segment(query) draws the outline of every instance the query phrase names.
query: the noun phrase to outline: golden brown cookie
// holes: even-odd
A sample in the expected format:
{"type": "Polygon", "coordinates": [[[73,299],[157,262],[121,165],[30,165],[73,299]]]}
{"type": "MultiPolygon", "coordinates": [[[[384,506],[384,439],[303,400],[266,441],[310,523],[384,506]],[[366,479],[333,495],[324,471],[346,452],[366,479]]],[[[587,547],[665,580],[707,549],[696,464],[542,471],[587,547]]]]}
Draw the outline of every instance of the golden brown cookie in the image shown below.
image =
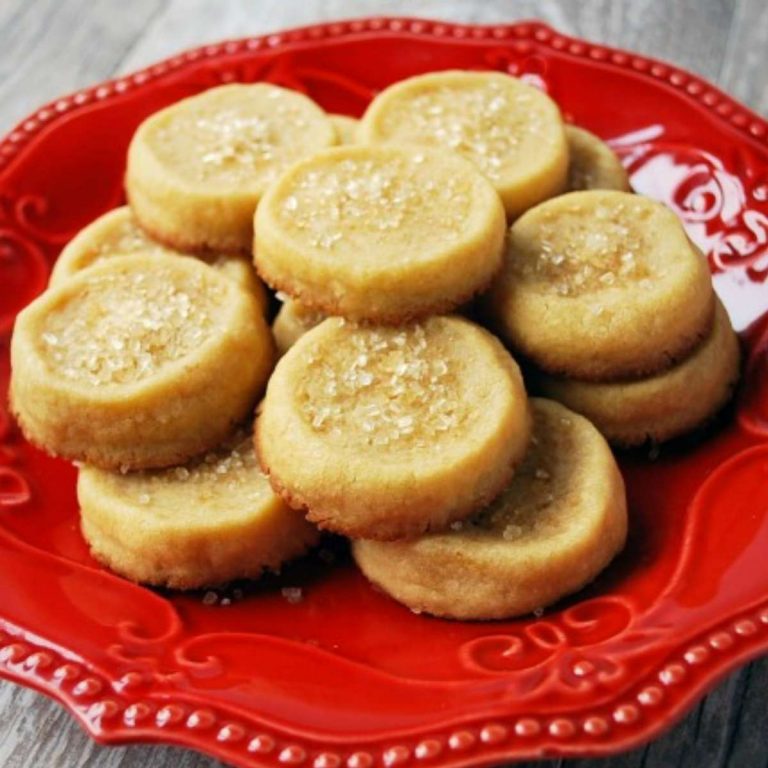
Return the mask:
{"type": "Polygon", "coordinates": [[[294,507],[307,509],[308,519],[324,528],[350,536],[391,539],[443,528],[488,503],[506,484],[528,443],[529,415],[523,383],[517,365],[494,337],[475,324],[455,317],[436,317],[404,327],[358,327],[332,317],[302,336],[280,361],[269,383],[257,429],[257,445],[261,463],[274,488],[294,507]]]}
{"type": "MultiPolygon", "coordinates": [[[[54,265],[49,284],[53,287],[84,269],[111,256],[141,253],[157,256],[186,256],[190,255],[167,247],[152,239],[142,230],[128,206],[123,206],[103,214],[78,233],[62,251],[54,265]]],[[[256,275],[250,259],[240,255],[223,255],[209,254],[205,261],[235,280],[254,295],[263,312],[267,311],[268,299],[265,287],[256,275]]]]}
{"type": "Polygon", "coordinates": [[[274,352],[272,337],[255,298],[230,279],[194,258],[130,255],[111,258],[89,268],[40,296],[18,315],[11,343],[11,406],[27,438],[50,453],[109,469],[160,467],[179,463],[220,443],[251,410],[273,366],[274,352]]]}
{"type": "Polygon", "coordinates": [[[567,190],[572,191],[595,189],[611,189],[629,192],[631,190],[627,173],[618,157],[608,145],[598,137],[585,129],[572,125],[565,125],[565,131],[569,149],[569,162],[567,190]]]}
{"type": "Polygon", "coordinates": [[[300,158],[336,143],[336,130],[324,112],[305,95],[269,84],[259,83],[220,86],[183,100],[152,115],[139,126],[129,147],[126,180],[126,191],[132,208],[142,227],[156,239],[181,251],[251,252],[253,213],[259,200],[267,188],[285,168],[300,158]]]}
{"type": "Polygon", "coordinates": [[[661,204],[641,196],[617,191],[594,190],[569,193],[548,201],[527,212],[510,229],[504,268],[485,300],[491,324],[512,347],[549,373],[587,380],[616,380],[653,374],[684,358],[710,331],[714,309],[714,294],[706,260],[690,241],[675,214],[661,204]]]}
{"type": "Polygon", "coordinates": [[[452,309],[485,287],[501,265],[505,223],[503,208],[491,184],[469,163],[457,155],[416,147],[377,146],[341,147],[325,151],[291,167],[266,193],[256,212],[254,258],[260,276],[272,287],[300,301],[305,307],[350,319],[394,323],[452,309]]]}
{"type": "Polygon", "coordinates": [[[273,491],[258,466],[251,435],[241,433],[221,447],[190,463],[168,469],[125,473],[111,472],[83,465],[79,472],[77,489],[81,512],[82,530],[95,558],[132,581],[180,589],[220,585],[236,579],[258,577],[265,570],[278,571],[283,563],[303,553],[318,540],[318,532],[300,513],[290,509],[273,491]]]}
{"type": "Polygon", "coordinates": [[[445,71],[423,75],[403,80],[385,89],[374,98],[363,116],[358,133],[361,142],[416,143],[447,148],[460,154],[475,164],[493,184],[501,196],[508,216],[513,219],[532,206],[564,190],[567,178],[568,150],[562,120],[557,105],[543,92],[515,78],[496,72],[445,71]]]}
{"type": "Polygon", "coordinates": [[[353,542],[353,556],[364,574],[392,597],[417,612],[458,619],[506,619],[543,608],[589,584],[624,546],[627,529],[626,501],[623,480],[605,440],[587,420],[548,400],[532,399],[533,434],[529,451],[506,490],[481,513],[447,531],[411,540],[382,542],[360,540],[353,542]]]}
{"type": "Polygon", "coordinates": [[[738,382],[740,354],[738,341],[722,303],[718,300],[713,329],[708,336],[687,358],[670,368],[650,377],[625,382],[607,383],[588,382],[557,378],[539,374],[537,382],[542,392],[589,418],[610,442],[622,446],[633,446],[649,441],[662,442],[690,431],[710,420],[730,398],[738,382]]]}

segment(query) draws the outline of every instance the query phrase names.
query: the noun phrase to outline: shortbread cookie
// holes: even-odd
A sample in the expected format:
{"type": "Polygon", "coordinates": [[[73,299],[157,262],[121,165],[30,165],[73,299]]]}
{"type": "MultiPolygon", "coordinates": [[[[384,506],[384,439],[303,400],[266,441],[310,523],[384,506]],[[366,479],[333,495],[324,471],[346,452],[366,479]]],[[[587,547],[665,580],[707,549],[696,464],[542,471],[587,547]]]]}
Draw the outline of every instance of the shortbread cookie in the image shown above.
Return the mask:
{"type": "Polygon", "coordinates": [[[394,323],[452,309],[485,287],[500,267],[505,233],[504,210],[492,186],[470,163],[453,154],[416,147],[376,146],[340,146],[293,165],[266,193],[256,212],[254,257],[259,274],[269,285],[300,301],[305,307],[352,319],[394,323]]]}
{"type": "Polygon", "coordinates": [[[170,106],[146,119],[135,133],[128,152],[126,191],[138,221],[156,239],[181,251],[249,252],[253,235],[253,212],[264,191],[286,167],[300,158],[336,143],[336,130],[324,112],[305,95],[267,84],[234,84],[214,88],[170,106]]]}
{"type": "Polygon", "coordinates": [[[487,619],[510,618],[543,608],[590,583],[624,546],[627,530],[626,497],[622,478],[605,440],[587,420],[550,401],[533,399],[534,426],[531,447],[508,487],[493,503],[476,516],[444,533],[432,534],[414,540],[389,542],[354,541],[352,551],[358,566],[373,583],[413,610],[456,619],[487,619]]]}
{"type": "Polygon", "coordinates": [[[354,144],[358,142],[357,133],[360,120],[343,115],[337,114],[330,114],[329,118],[336,129],[338,144],[345,145],[354,144]]]}
{"type": "Polygon", "coordinates": [[[455,317],[436,317],[404,327],[356,327],[336,318],[328,319],[299,339],[278,364],[268,386],[257,430],[257,445],[261,463],[272,484],[291,506],[307,509],[308,518],[319,526],[345,535],[388,540],[442,528],[484,506],[506,485],[529,440],[529,412],[518,366],[495,338],[475,324],[455,317]]]}
{"type": "Polygon", "coordinates": [[[326,317],[321,313],[304,308],[299,302],[287,298],[282,305],[275,318],[272,325],[272,330],[277,349],[278,355],[282,355],[303,335],[321,322],[326,317]]]}
{"type": "Polygon", "coordinates": [[[543,92],[515,78],[496,72],[447,71],[418,76],[401,81],[387,88],[373,99],[362,119],[358,134],[362,142],[415,142],[432,146],[441,145],[459,153],[474,163],[494,185],[502,199],[508,216],[514,218],[532,206],[564,190],[567,178],[568,150],[562,120],[557,105],[543,92]]]}
{"type": "Polygon", "coordinates": [[[95,558],[132,581],[180,589],[219,585],[236,579],[257,577],[265,570],[278,571],[283,563],[303,553],[318,540],[318,530],[305,520],[301,513],[291,509],[274,493],[258,466],[251,436],[241,434],[221,448],[183,466],[162,470],[150,470],[123,474],[85,466],[80,469],[77,488],[82,530],[95,558]]]}
{"type": "Polygon", "coordinates": [[[605,142],[587,130],[573,125],[566,125],[565,129],[569,150],[569,162],[567,190],[574,191],[596,189],[612,189],[622,191],[631,191],[627,174],[619,158],[605,142]]]}
{"type": "Polygon", "coordinates": [[[707,338],[682,362],[654,376],[632,381],[612,383],[587,382],[550,377],[542,374],[537,379],[543,393],[559,401],[590,419],[609,441],[620,446],[633,446],[649,441],[662,442],[690,431],[710,420],[730,398],[738,381],[740,356],[738,340],[732,328],[725,308],[718,300],[713,329],[707,338]]]}
{"type": "Polygon", "coordinates": [[[229,278],[194,258],[131,255],[114,257],[91,267],[40,296],[18,315],[11,345],[12,374],[10,391],[12,408],[27,438],[52,454],[110,469],[158,467],[179,463],[220,443],[251,410],[270,373],[274,357],[272,336],[255,299],[229,278]]]}
{"type": "MultiPolygon", "coordinates": [[[[128,205],[114,209],[99,217],[77,234],[62,251],[54,265],[50,278],[49,286],[53,287],[84,269],[111,256],[143,253],[155,256],[186,256],[190,255],[167,247],[149,237],[139,226],[128,205]]],[[[240,255],[210,255],[204,260],[236,281],[253,294],[263,311],[267,311],[268,299],[265,287],[256,275],[250,260],[240,255]]]]}
{"type": "Polygon", "coordinates": [[[714,295],[706,259],[690,242],[676,216],[666,207],[645,197],[622,192],[594,190],[570,193],[543,203],[520,218],[510,229],[505,266],[486,299],[492,324],[512,347],[548,372],[588,380],[615,380],[653,374],[683,358],[710,332],[714,308],[714,295]]]}

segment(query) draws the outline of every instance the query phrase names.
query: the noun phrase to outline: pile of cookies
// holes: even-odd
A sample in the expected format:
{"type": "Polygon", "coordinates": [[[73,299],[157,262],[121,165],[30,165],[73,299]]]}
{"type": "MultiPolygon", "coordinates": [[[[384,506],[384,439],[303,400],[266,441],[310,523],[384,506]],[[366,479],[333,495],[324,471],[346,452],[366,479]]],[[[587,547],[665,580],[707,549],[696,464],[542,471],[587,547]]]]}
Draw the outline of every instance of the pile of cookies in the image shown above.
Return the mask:
{"type": "Polygon", "coordinates": [[[619,445],[667,439],[707,421],[727,400],[738,375],[738,346],[726,314],[714,296],[705,262],[665,207],[631,193],[622,165],[605,144],[584,130],[564,125],[557,106],[545,93],[500,73],[446,72],[406,79],[377,95],[360,121],[326,114],[306,96],[270,85],[228,85],[185,100],[151,116],[138,129],[129,149],[126,184],[129,206],[109,213],[84,229],[62,252],[47,291],[19,315],[12,340],[11,406],[27,438],[54,454],[78,462],[82,529],[95,557],[131,580],[177,588],[212,586],[278,568],[316,543],[320,529],[348,536],[356,562],[369,579],[413,610],[455,618],[501,618],[541,609],[592,581],[624,545],[628,519],[623,481],[605,437],[619,445]],[[509,349],[524,363],[527,384],[558,401],[528,398],[521,372],[509,349]],[[270,298],[262,280],[284,301],[269,329],[270,298]]]}
{"type": "Polygon", "coordinates": [[[588,190],[560,195],[526,212],[510,227],[504,271],[485,298],[485,308],[491,327],[530,364],[530,383],[541,392],[587,416],[614,445],[627,447],[674,438],[707,421],[730,397],[739,375],[739,345],[726,311],[714,293],[706,259],[688,239],[677,217],[662,205],[641,196],[619,191],[588,190]]]}

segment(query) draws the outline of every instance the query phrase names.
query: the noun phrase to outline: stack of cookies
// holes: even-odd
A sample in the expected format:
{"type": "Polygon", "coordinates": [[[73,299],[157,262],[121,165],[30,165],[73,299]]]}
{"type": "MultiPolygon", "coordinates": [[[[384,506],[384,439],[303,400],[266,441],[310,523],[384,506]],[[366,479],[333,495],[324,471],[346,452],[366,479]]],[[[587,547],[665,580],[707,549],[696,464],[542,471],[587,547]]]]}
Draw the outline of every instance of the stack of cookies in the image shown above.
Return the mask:
{"type": "Polygon", "coordinates": [[[706,260],[689,240],[675,215],[659,203],[627,192],[590,190],[562,195],[540,204],[519,218],[510,229],[504,268],[485,300],[490,323],[515,351],[532,364],[531,379],[541,392],[587,416],[613,444],[626,447],[667,440],[687,432],[710,419],[731,396],[739,375],[739,346],[724,308],[714,293],[706,260]]]}
{"type": "Polygon", "coordinates": [[[27,438],[49,452],[80,464],[78,486],[83,532],[95,557],[133,581],[190,589],[259,575],[307,551],[318,539],[318,530],[276,495],[258,466],[252,440],[252,416],[274,366],[276,346],[266,319],[270,297],[254,269],[251,253],[253,211],[265,189],[291,162],[337,142],[336,122],[302,94],[262,84],[220,87],[156,113],[141,125],[130,147],[126,184],[130,205],[105,214],[78,234],[62,252],[52,273],[49,290],[18,316],[12,343],[11,406],[27,438]]]}
{"type": "Polygon", "coordinates": [[[78,462],[82,529],[95,557],[131,580],[179,588],[210,586],[276,569],[315,544],[320,528],[351,538],[354,558],[368,578],[413,610],[457,618],[498,618],[523,614],[550,604],[593,580],[625,544],[627,518],[623,481],[605,438],[626,445],[672,437],[708,419],[728,397],[738,372],[738,347],[726,314],[714,296],[706,265],[669,210],[629,192],[626,174],[609,147],[588,132],[563,124],[556,103],[532,87],[500,73],[446,72],[408,79],[378,94],[360,122],[326,114],[306,96],[270,85],[232,85],[210,90],[154,114],[139,127],[129,150],[126,183],[129,204],[92,223],[67,246],[54,269],[49,290],[19,315],[12,343],[12,407],[27,438],[54,454],[78,462]],[[467,317],[477,296],[487,323],[530,370],[529,383],[556,400],[528,399],[520,369],[499,338],[467,317]],[[284,303],[269,329],[269,296],[262,279],[284,303]]]}
{"type": "Polygon", "coordinates": [[[370,579],[413,610],[459,618],[496,618],[530,612],[589,583],[623,546],[627,528],[623,482],[606,442],[589,422],[553,402],[527,400],[518,366],[496,338],[467,319],[439,314],[455,310],[485,289],[502,265],[507,218],[564,188],[568,174],[567,143],[557,109],[547,97],[505,76],[449,73],[406,81],[376,97],[357,130],[361,144],[323,152],[296,164],[267,191],[256,212],[254,258],[260,275],[287,300],[274,325],[284,354],[270,380],[257,425],[257,452],[274,488],[319,527],[352,538],[354,559],[370,579]],[[536,163],[520,161],[532,143],[540,147],[536,163]],[[433,135],[443,136],[453,151],[431,147],[433,135]]]}

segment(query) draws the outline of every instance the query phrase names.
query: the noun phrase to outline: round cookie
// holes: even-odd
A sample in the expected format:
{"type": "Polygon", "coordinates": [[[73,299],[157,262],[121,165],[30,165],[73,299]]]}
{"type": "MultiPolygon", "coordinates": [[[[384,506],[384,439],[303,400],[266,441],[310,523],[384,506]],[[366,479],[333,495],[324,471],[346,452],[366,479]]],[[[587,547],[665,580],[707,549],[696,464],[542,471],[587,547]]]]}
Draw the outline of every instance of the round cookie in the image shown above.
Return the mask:
{"type": "Polygon", "coordinates": [[[618,157],[604,141],[585,129],[572,125],[565,125],[565,131],[569,149],[569,161],[567,190],[572,191],[595,189],[611,189],[629,192],[631,190],[627,173],[618,157]]]}
{"type": "Polygon", "coordinates": [[[568,150],[560,112],[554,101],[541,91],[505,74],[494,72],[446,71],[409,78],[387,88],[374,98],[362,118],[358,133],[361,142],[414,142],[431,146],[440,145],[459,153],[474,163],[494,185],[501,197],[508,216],[513,219],[532,206],[564,190],[567,178],[568,150]]]}
{"type": "Polygon", "coordinates": [[[251,436],[242,433],[222,447],[187,465],[163,470],[152,470],[123,474],[84,466],[79,470],[77,490],[81,511],[81,528],[94,557],[119,574],[133,581],[178,589],[188,589],[220,585],[236,579],[257,577],[265,570],[278,571],[283,563],[303,553],[318,540],[318,532],[299,512],[290,509],[272,490],[267,479],[259,470],[251,436]]]}
{"type": "Polygon", "coordinates": [[[381,542],[358,540],[351,547],[356,562],[368,579],[412,610],[455,619],[499,619],[523,615],[549,605],[590,583],[624,546],[627,529],[626,496],[622,478],[605,440],[587,420],[550,401],[532,398],[533,432],[530,449],[509,485],[493,503],[477,515],[448,531],[408,541],[381,542]]]}
{"type": "Polygon", "coordinates": [[[194,258],[131,255],[114,257],[89,268],[40,296],[18,315],[11,343],[11,406],[27,439],[56,455],[110,469],[160,467],[179,463],[220,443],[251,410],[273,366],[274,352],[272,336],[255,299],[229,278],[194,258]]]}
{"type": "Polygon", "coordinates": [[[269,285],[300,301],[307,308],[352,319],[396,323],[452,309],[483,289],[500,267],[505,233],[504,210],[492,186],[472,165],[456,155],[421,148],[378,145],[341,147],[322,152],[291,167],[267,192],[256,210],[254,257],[259,274],[269,285]]]}
{"type": "Polygon", "coordinates": [[[339,145],[347,145],[357,143],[357,133],[360,120],[339,114],[330,114],[329,118],[336,130],[339,145]]]}
{"type": "Polygon", "coordinates": [[[726,310],[718,299],[713,328],[708,337],[682,362],[654,376],[627,382],[601,383],[562,379],[540,374],[537,382],[542,392],[589,418],[610,442],[622,446],[635,446],[650,440],[661,442],[688,432],[705,423],[725,405],[738,383],[740,355],[738,340],[731,326],[726,310]]]}
{"type": "Polygon", "coordinates": [[[455,317],[436,317],[404,327],[355,327],[337,318],[327,319],[299,339],[278,364],[269,383],[257,429],[257,447],[261,463],[272,484],[291,506],[307,509],[308,519],[324,528],[350,536],[388,540],[442,528],[484,506],[506,485],[529,440],[529,412],[518,366],[495,338],[475,324],[455,317]]]}
{"type": "Polygon", "coordinates": [[[286,167],[300,158],[336,143],[336,130],[326,115],[311,99],[299,93],[267,84],[232,84],[214,88],[179,102],[152,115],[139,126],[129,147],[126,177],[126,192],[138,222],[156,239],[181,251],[251,252],[253,212],[264,191],[286,167]]]}
{"type": "MultiPolygon", "coordinates": [[[[54,265],[48,286],[54,287],[86,268],[111,256],[141,253],[162,256],[191,256],[167,247],[152,239],[142,230],[129,207],[123,206],[103,214],[83,229],[65,246],[54,265]]],[[[268,297],[265,287],[256,275],[250,260],[240,255],[211,255],[204,260],[237,282],[252,293],[265,313],[268,307],[268,297]]]]}
{"type": "Polygon", "coordinates": [[[549,200],[523,215],[510,229],[505,265],[485,300],[490,321],[511,346],[548,373],[589,380],[616,380],[651,375],[685,357],[710,331],[714,308],[714,294],[706,260],[689,240],[675,214],[661,204],[641,196],[617,191],[577,191],[549,200]]]}
{"type": "Polygon", "coordinates": [[[272,324],[272,330],[278,353],[281,356],[303,335],[325,319],[323,314],[305,308],[297,301],[287,299],[283,303],[272,324]]]}

